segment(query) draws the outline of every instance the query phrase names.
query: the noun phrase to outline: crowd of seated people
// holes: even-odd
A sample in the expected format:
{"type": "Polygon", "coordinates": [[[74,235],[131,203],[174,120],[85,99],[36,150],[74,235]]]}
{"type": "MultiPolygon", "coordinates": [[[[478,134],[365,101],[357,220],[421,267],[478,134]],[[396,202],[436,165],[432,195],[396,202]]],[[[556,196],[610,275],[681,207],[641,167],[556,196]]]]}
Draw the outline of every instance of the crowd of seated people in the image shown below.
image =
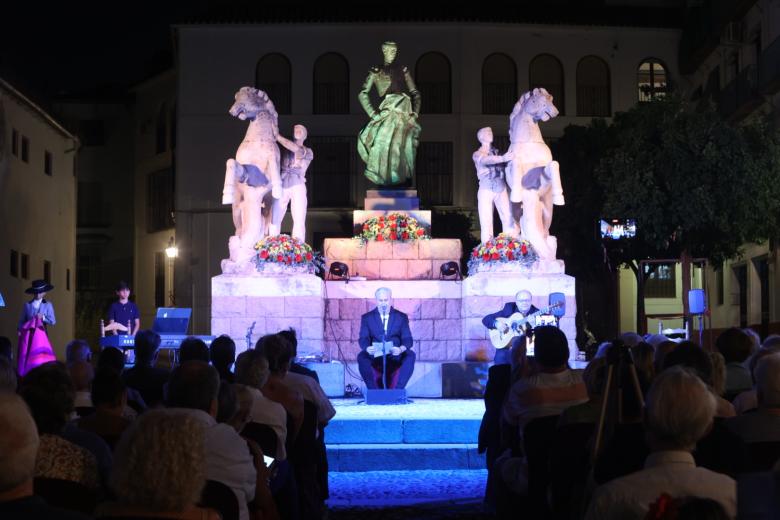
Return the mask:
{"type": "Polygon", "coordinates": [[[210,348],[198,338],[188,338],[181,346],[178,365],[166,368],[157,365],[160,336],[147,329],[136,334],[134,365],[126,370],[124,351],[109,347],[93,354],[88,343],[76,339],[67,345],[65,362],[53,361],[35,368],[19,379],[8,348],[0,352],[0,519],[164,518],[241,520],[278,519],[318,519],[326,516],[327,467],[320,458],[324,428],[336,412],[318,382],[316,373],[301,367],[291,372],[296,346],[295,331],[261,337],[256,346],[237,357],[233,339],[221,335],[210,348]]]}
{"type": "Polygon", "coordinates": [[[535,329],[535,357],[525,355],[526,338],[514,338],[509,365],[491,366],[485,394],[486,411],[480,431],[480,450],[487,452],[488,482],[485,497],[485,506],[499,518],[518,518],[518,510],[527,518],[587,519],[702,518],[777,518],[780,511],[780,414],[780,337],[772,335],[759,344],[754,334],[735,328],[720,333],[711,352],[690,341],[673,341],[659,335],[643,338],[635,334],[623,334],[619,339],[602,344],[584,371],[569,368],[567,338],[556,328],[542,327],[535,329]]]}

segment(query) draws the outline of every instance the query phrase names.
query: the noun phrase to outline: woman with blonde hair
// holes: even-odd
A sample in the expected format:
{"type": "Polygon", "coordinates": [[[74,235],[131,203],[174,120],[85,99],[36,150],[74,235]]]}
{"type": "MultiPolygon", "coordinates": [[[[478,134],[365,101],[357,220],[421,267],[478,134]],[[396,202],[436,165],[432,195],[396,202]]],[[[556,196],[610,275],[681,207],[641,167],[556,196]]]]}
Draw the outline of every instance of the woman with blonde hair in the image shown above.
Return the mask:
{"type": "Polygon", "coordinates": [[[221,516],[214,510],[196,507],[205,483],[205,456],[204,433],[202,425],[188,414],[172,410],[153,410],[142,415],[124,434],[116,450],[110,482],[110,486],[117,499],[115,503],[106,504],[98,508],[97,517],[147,518],[173,518],[185,520],[204,519],[218,520],[221,516]]]}

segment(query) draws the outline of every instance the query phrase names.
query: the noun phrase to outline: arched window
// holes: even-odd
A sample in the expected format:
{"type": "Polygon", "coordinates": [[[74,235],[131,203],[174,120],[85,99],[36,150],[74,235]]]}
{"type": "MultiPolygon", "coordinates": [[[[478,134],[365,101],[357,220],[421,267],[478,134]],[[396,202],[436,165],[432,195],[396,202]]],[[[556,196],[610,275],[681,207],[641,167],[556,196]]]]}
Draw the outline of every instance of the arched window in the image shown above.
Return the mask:
{"type": "Polygon", "coordinates": [[[429,114],[447,114],[452,112],[451,93],[451,68],[449,60],[443,54],[436,52],[429,52],[420,57],[416,63],[414,80],[422,98],[421,112],[429,114]]]}
{"type": "Polygon", "coordinates": [[[482,70],[482,113],[487,114],[510,114],[517,99],[517,72],[515,62],[508,56],[501,53],[495,53],[485,59],[482,70]]]}
{"type": "Polygon", "coordinates": [[[274,104],[275,108],[279,114],[291,114],[291,66],[289,61],[283,54],[276,53],[266,55],[259,60],[256,66],[255,81],[255,87],[266,92],[268,96],[274,104]]]}
{"type": "Polygon", "coordinates": [[[606,62],[597,56],[586,56],[580,60],[577,66],[576,76],[577,94],[577,116],[596,116],[607,117],[611,116],[611,101],[609,68],[606,62]]]}
{"type": "Polygon", "coordinates": [[[160,154],[165,152],[167,148],[168,138],[168,128],[169,112],[166,103],[162,103],[157,113],[156,119],[155,148],[156,154],[160,154]]]}
{"type": "Polygon", "coordinates": [[[541,87],[545,89],[553,96],[554,104],[558,108],[560,115],[565,115],[564,82],[563,66],[555,56],[548,54],[542,54],[535,57],[531,62],[529,66],[529,85],[530,89],[541,87]]]}
{"type": "Polygon", "coordinates": [[[349,114],[349,68],[346,59],[338,53],[326,53],[319,57],[314,64],[313,114],[349,114]]]}
{"type": "Polygon", "coordinates": [[[654,58],[649,58],[640,63],[637,73],[638,99],[641,102],[651,101],[656,98],[662,97],[666,94],[667,88],[667,74],[665,66],[658,60],[654,58]]]}

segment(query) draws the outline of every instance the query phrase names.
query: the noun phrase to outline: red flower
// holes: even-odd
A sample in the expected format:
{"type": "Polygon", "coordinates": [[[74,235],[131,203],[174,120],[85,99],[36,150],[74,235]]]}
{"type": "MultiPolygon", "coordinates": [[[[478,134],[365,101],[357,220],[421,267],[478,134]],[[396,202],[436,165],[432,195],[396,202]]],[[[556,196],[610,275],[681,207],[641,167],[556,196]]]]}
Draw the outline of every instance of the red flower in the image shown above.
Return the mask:
{"type": "Polygon", "coordinates": [[[394,214],[389,216],[389,220],[394,221],[395,221],[397,217],[394,214]]]}
{"type": "Polygon", "coordinates": [[[498,253],[494,253],[491,255],[491,259],[494,260],[498,260],[500,257],[498,253]]]}
{"type": "Polygon", "coordinates": [[[286,258],[285,256],[285,263],[289,264],[290,262],[291,264],[291,259],[288,255],[286,258]]]}
{"type": "Polygon", "coordinates": [[[408,240],[409,236],[407,232],[403,232],[401,236],[403,240],[408,240]]]}
{"type": "Polygon", "coordinates": [[[276,261],[277,260],[278,262],[282,262],[283,260],[283,256],[281,255],[277,255],[276,261]]]}
{"type": "Polygon", "coordinates": [[[306,260],[311,261],[313,257],[312,253],[306,253],[306,260]]]}
{"type": "Polygon", "coordinates": [[[378,225],[379,228],[382,229],[385,227],[384,223],[380,221],[378,225]]]}
{"type": "Polygon", "coordinates": [[[393,232],[390,233],[390,239],[393,240],[397,240],[397,233],[393,231],[393,232]]]}
{"type": "Polygon", "coordinates": [[[497,242],[496,246],[498,250],[499,249],[503,249],[504,247],[504,243],[502,242],[497,242]]]}
{"type": "Polygon", "coordinates": [[[514,242],[509,242],[508,247],[510,249],[514,249],[516,246],[514,242]]]}
{"type": "Polygon", "coordinates": [[[521,252],[523,256],[527,255],[528,251],[528,250],[525,244],[524,243],[521,247],[521,252]]]}
{"type": "Polygon", "coordinates": [[[400,221],[399,225],[403,228],[407,227],[407,222],[405,221],[400,221]]]}
{"type": "Polygon", "coordinates": [[[266,250],[262,250],[259,255],[261,259],[265,259],[268,257],[268,253],[266,250]]]}
{"type": "Polygon", "coordinates": [[[417,235],[419,236],[423,236],[425,232],[424,229],[421,228],[417,230],[417,235]]]}
{"type": "Polygon", "coordinates": [[[384,239],[383,235],[380,234],[376,236],[376,241],[383,241],[384,239]]]}
{"type": "Polygon", "coordinates": [[[302,260],[302,256],[298,254],[295,257],[295,262],[300,263],[302,260]]]}
{"type": "Polygon", "coordinates": [[[367,223],[366,222],[363,226],[363,230],[365,231],[369,229],[369,227],[367,223]]]}
{"type": "Polygon", "coordinates": [[[483,256],[483,260],[486,261],[490,260],[490,254],[486,253],[483,256]]]}
{"type": "Polygon", "coordinates": [[[510,260],[514,260],[514,254],[510,251],[508,252],[507,253],[507,259],[510,260]]]}
{"type": "Polygon", "coordinates": [[[478,257],[478,251],[476,250],[475,249],[472,253],[472,255],[474,258],[478,257]]]}

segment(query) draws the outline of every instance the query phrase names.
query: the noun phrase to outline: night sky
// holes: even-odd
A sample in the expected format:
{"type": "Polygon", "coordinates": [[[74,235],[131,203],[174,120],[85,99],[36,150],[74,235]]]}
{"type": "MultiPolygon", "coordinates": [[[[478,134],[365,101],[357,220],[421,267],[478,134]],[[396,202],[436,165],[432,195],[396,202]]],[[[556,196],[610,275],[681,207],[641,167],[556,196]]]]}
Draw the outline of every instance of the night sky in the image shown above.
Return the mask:
{"type": "Polygon", "coordinates": [[[403,1],[374,3],[369,2],[333,1],[304,6],[299,2],[272,0],[223,0],[155,1],[39,3],[27,0],[6,3],[0,12],[0,76],[9,81],[27,95],[45,106],[53,99],[61,96],[82,98],[115,96],[127,88],[173,66],[171,24],[192,22],[237,23],[270,20],[279,22],[356,21],[379,22],[428,21],[432,22],[455,18],[461,21],[536,21],[550,23],[566,23],[565,16],[586,24],[608,21],[644,25],[674,25],[673,19],[681,19],[678,0],[653,0],[626,2],[651,4],[669,9],[646,11],[642,8],[619,6],[621,0],[493,0],[486,9],[484,4],[453,5],[450,1],[433,0],[424,4],[403,1]]]}

